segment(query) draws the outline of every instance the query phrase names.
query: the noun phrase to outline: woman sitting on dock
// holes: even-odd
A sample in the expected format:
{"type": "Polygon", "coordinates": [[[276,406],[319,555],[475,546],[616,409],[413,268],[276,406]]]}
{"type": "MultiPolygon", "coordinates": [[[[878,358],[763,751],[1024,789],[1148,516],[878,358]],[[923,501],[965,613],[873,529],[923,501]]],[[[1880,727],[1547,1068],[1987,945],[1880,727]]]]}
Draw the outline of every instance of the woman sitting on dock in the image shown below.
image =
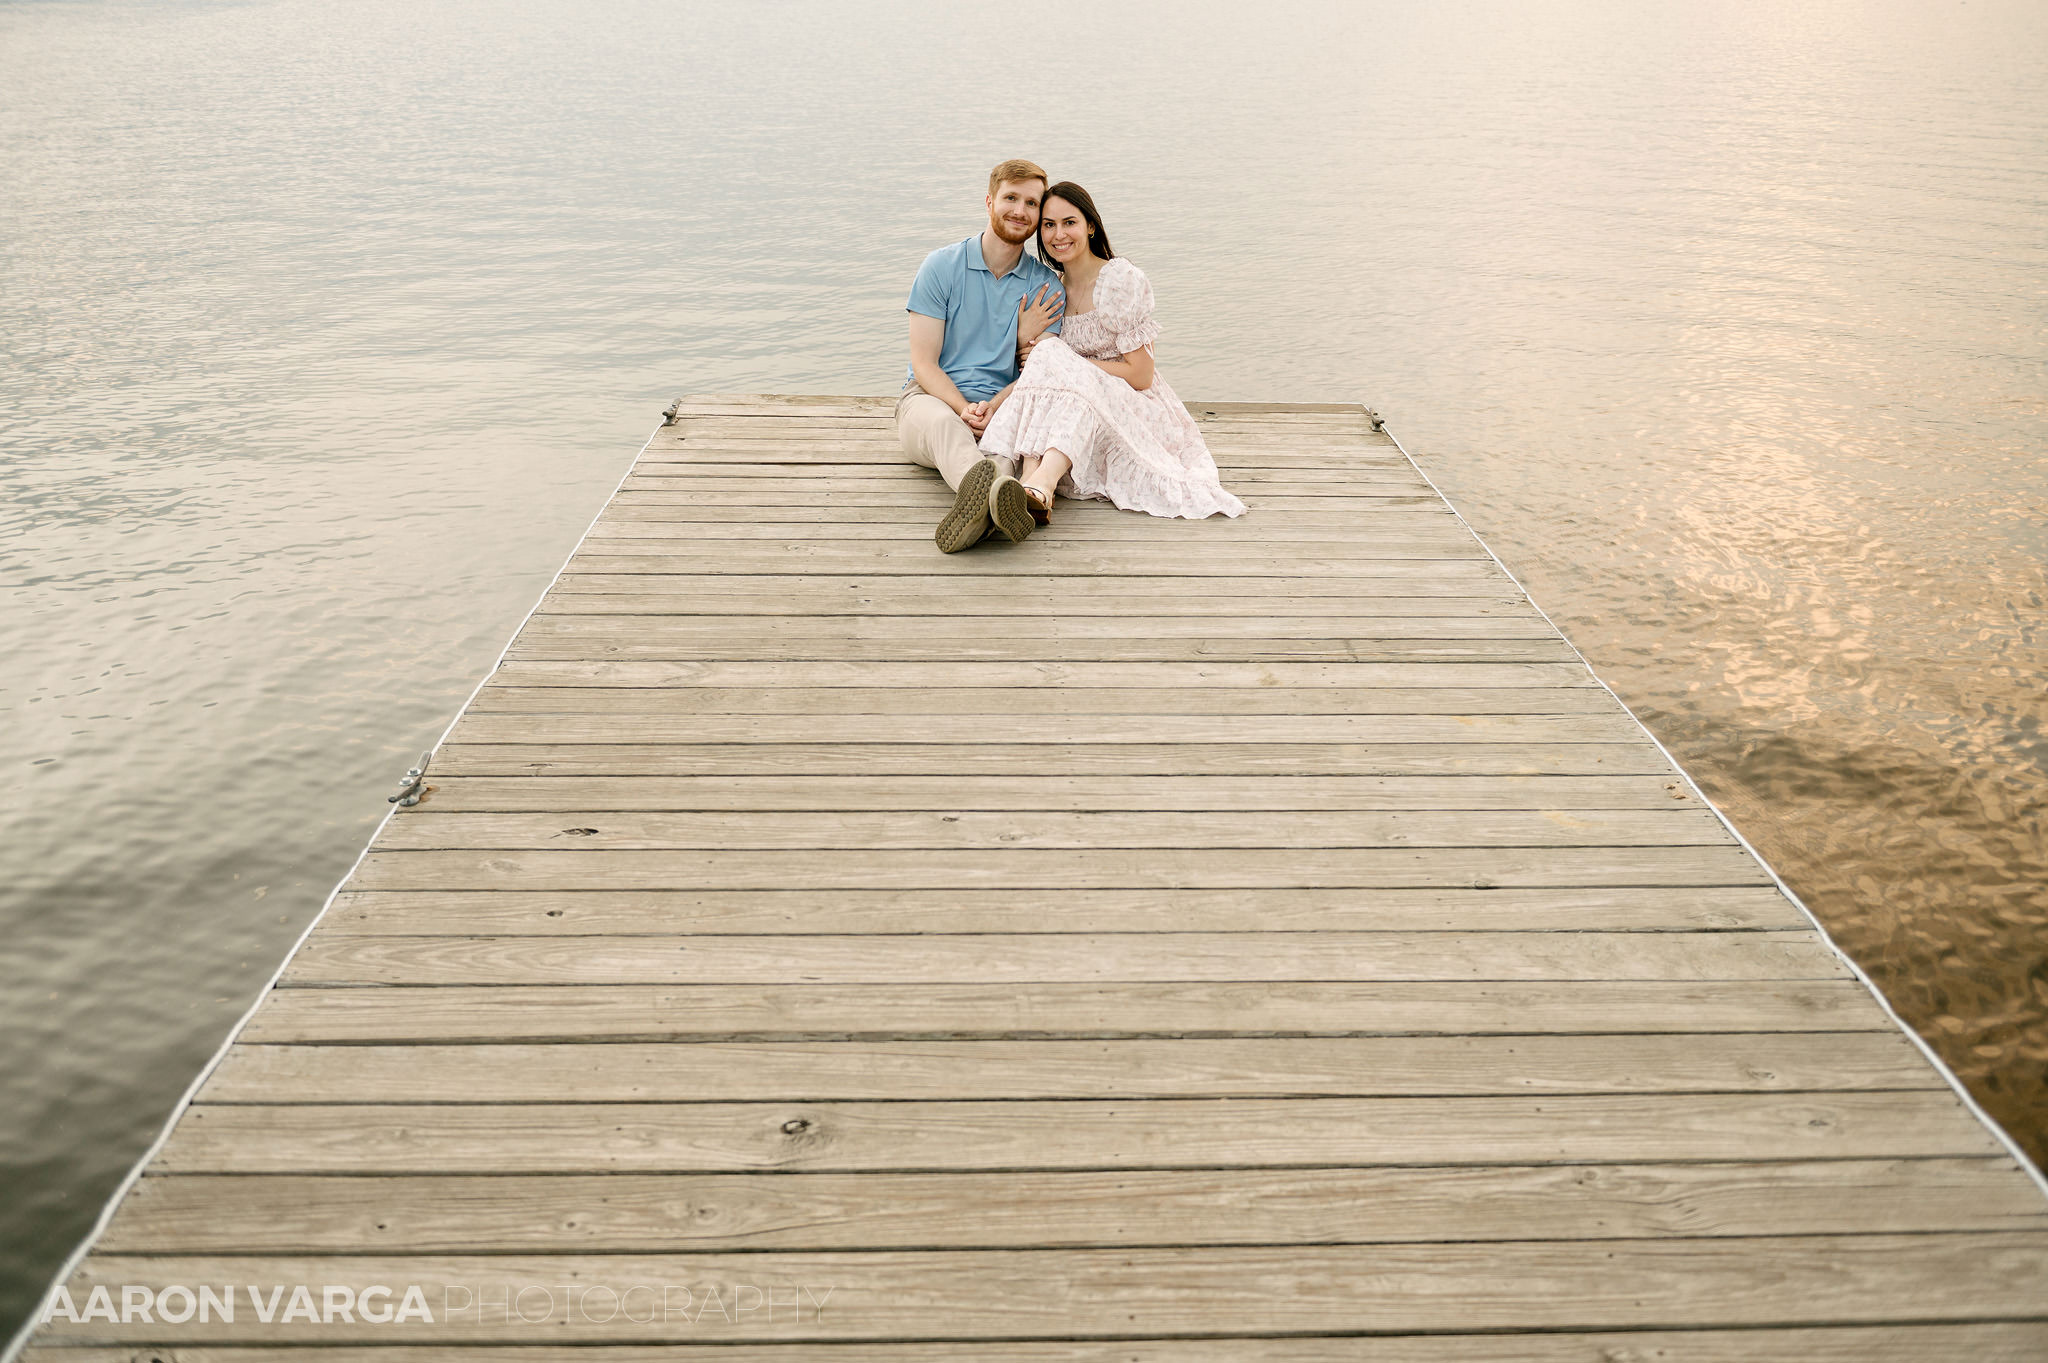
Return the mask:
{"type": "Polygon", "coordinates": [[[979,448],[986,455],[1021,457],[1021,479],[1036,522],[1048,523],[1055,491],[1070,497],[1107,499],[1118,507],[1164,517],[1203,518],[1219,512],[1234,517],[1246,510],[1242,502],[1222,487],[1217,467],[1192,417],[1156,369],[1151,347],[1158,334],[1151,284],[1138,268],[1114,254],[1093,199],[1081,186],[1063,181],[1046,191],[1040,229],[1041,253],[1061,272],[1066,291],[1063,335],[1019,335],[1029,357],[1018,380],[990,401],[991,414],[979,448]]]}

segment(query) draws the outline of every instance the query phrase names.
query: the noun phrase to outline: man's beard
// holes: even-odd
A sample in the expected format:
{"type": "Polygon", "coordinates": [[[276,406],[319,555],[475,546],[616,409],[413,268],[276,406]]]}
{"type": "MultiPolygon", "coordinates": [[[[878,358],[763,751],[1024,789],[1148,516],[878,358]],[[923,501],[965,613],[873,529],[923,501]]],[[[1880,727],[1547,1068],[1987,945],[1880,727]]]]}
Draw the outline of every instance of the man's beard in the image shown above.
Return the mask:
{"type": "Polygon", "coordinates": [[[1012,235],[1013,230],[999,216],[991,215],[990,222],[992,231],[1006,244],[1020,246],[1030,241],[1037,232],[1036,225],[1023,229],[1020,235],[1012,235]]]}

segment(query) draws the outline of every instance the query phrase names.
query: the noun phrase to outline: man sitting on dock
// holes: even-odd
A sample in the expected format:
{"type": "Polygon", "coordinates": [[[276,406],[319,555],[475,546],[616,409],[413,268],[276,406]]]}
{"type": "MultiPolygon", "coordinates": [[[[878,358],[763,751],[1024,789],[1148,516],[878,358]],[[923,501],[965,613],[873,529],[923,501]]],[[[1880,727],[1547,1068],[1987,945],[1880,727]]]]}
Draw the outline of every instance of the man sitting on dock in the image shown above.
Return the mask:
{"type": "Polygon", "coordinates": [[[910,368],[896,411],[898,436],[913,461],[937,470],[956,491],[955,503],[934,532],[940,550],[954,553],[980,542],[992,524],[1013,542],[1025,540],[1035,524],[1013,459],[984,457],[976,444],[991,415],[991,401],[1019,375],[1018,325],[1027,303],[1056,320],[1064,298],[1058,274],[1022,249],[1038,230],[1047,174],[1029,160],[1013,159],[998,164],[989,176],[987,227],[979,234],[931,253],[919,269],[909,297],[910,368]]]}

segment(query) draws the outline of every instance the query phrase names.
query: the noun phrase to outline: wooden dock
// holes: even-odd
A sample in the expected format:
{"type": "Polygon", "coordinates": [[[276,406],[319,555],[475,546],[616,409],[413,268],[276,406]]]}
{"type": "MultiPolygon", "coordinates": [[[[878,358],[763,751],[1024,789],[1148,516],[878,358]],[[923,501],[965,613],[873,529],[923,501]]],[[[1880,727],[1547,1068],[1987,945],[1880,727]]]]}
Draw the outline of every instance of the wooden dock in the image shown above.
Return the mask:
{"type": "Polygon", "coordinates": [[[2048,1355],[2048,1205],[2039,1188],[1391,442],[1353,405],[1194,404],[1247,517],[1191,525],[1063,502],[1049,531],[942,557],[929,535],[951,494],[900,456],[886,398],[688,399],[660,432],[436,757],[427,798],[392,819],[66,1281],[75,1312],[138,1288],[152,1319],[55,1319],[22,1355],[39,1363],[582,1359],[590,1363],[1447,1363],[2036,1361],[2048,1355]],[[171,1319],[202,1286],[230,1292],[235,1320],[171,1319]],[[413,1287],[431,1317],[390,1320],[413,1287]]]}

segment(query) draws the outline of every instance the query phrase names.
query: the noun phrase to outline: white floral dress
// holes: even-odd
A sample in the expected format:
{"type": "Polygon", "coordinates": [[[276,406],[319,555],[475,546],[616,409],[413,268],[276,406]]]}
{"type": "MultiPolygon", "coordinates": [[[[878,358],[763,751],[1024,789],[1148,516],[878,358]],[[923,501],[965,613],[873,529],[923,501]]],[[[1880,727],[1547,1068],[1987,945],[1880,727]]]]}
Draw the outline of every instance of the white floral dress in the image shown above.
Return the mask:
{"type": "Polygon", "coordinates": [[[1028,458],[1056,448],[1074,461],[1057,490],[1066,497],[1107,499],[1118,507],[1158,516],[1197,519],[1220,513],[1233,517],[1245,512],[1244,504],[1221,486],[1219,472],[1195,422],[1161,374],[1143,392],[1088,362],[1089,358],[1110,360],[1152,345],[1159,334],[1152,288],[1144,273],[1121,257],[1105,262],[1096,280],[1091,310],[1065,316],[1061,335],[1046,335],[1036,344],[1014,390],[992,418],[979,444],[985,454],[1028,458]]]}

